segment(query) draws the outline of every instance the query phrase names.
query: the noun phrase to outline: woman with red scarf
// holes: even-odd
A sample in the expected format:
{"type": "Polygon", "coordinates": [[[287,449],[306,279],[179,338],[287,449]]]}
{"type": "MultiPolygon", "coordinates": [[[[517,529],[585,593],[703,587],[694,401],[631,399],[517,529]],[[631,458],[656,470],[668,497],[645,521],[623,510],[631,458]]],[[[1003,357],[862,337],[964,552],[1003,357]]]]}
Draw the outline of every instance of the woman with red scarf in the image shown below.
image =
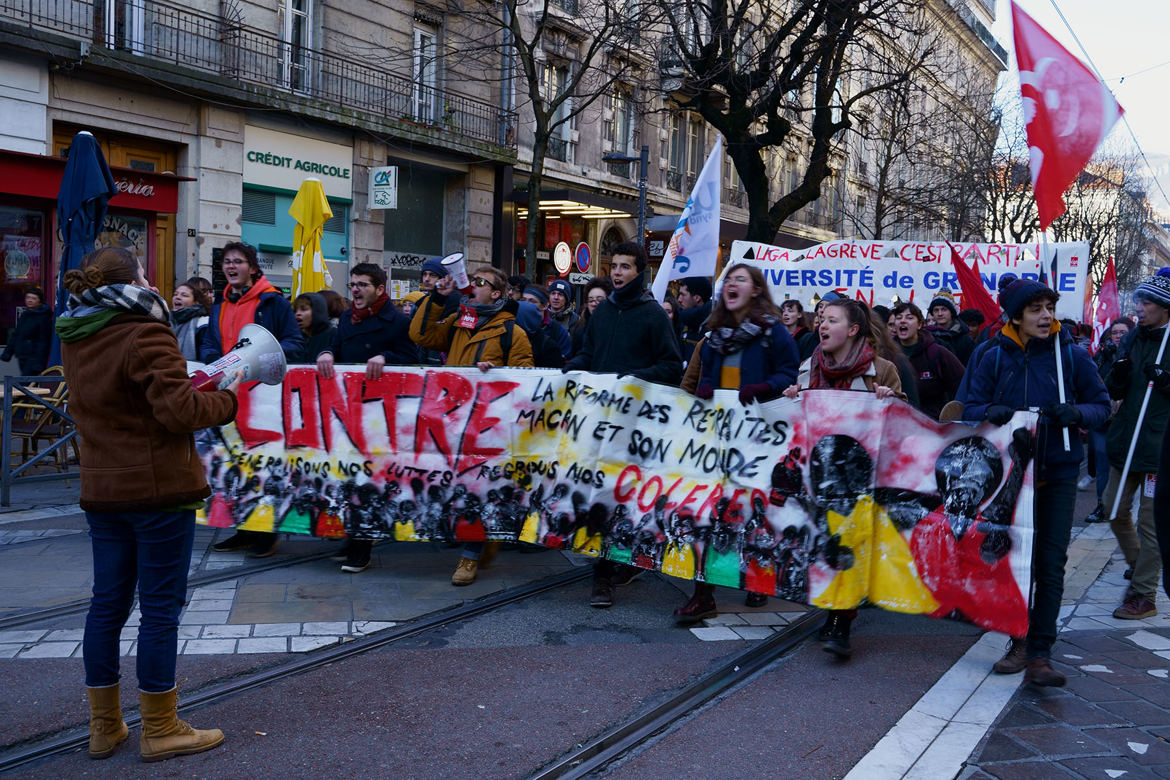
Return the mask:
{"type": "MultiPolygon", "coordinates": [[[[824,304],[819,316],[818,336],[820,340],[809,359],[802,364],[798,382],[784,390],[784,396],[795,399],[802,390],[833,389],[873,392],[878,398],[898,397],[905,399],[898,371],[894,364],[877,355],[875,329],[886,326],[856,301],[840,298],[824,304]]],[[[851,624],[857,613],[856,609],[831,611],[818,636],[825,643],[823,650],[846,659],[852,653],[849,641],[851,624]]]]}

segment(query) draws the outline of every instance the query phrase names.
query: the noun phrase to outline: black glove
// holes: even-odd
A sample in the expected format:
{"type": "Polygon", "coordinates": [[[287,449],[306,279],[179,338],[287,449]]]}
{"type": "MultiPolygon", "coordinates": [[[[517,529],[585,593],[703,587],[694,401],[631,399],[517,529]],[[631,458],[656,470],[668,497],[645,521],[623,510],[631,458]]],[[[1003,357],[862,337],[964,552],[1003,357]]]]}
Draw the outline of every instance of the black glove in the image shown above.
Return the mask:
{"type": "Polygon", "coordinates": [[[1082,415],[1080,411],[1075,405],[1067,403],[1060,403],[1048,407],[1045,411],[1045,415],[1049,424],[1064,427],[1078,425],[1082,419],[1082,415]]]}
{"type": "Polygon", "coordinates": [[[1017,428],[1013,433],[1012,442],[1012,446],[1021,461],[1025,462],[1031,459],[1035,453],[1035,438],[1030,430],[1023,428],[1017,428]]]}
{"type": "Polygon", "coordinates": [[[1170,386],[1170,372],[1156,364],[1149,364],[1144,368],[1144,372],[1148,380],[1152,382],[1157,389],[1162,390],[1167,390],[1170,386]]]}
{"type": "Polygon", "coordinates": [[[1014,408],[1004,405],[991,405],[986,409],[985,419],[995,425],[1003,425],[1009,422],[1015,412],[1014,408]]]}
{"type": "Polygon", "coordinates": [[[1123,358],[1115,361],[1110,369],[1109,378],[1110,382],[1120,385],[1129,383],[1132,372],[1132,361],[1128,358],[1123,358]]]}

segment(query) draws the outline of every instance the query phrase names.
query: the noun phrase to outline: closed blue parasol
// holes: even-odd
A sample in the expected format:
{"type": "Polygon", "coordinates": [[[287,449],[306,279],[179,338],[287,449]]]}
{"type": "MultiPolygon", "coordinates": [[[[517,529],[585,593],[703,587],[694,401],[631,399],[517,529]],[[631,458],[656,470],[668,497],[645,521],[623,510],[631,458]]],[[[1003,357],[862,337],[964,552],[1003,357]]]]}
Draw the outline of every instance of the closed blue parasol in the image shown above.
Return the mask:
{"type": "MultiPolygon", "coordinates": [[[[82,258],[92,250],[106,213],[108,201],[118,193],[114,179],[99,145],[91,133],[83,131],[76,134],[70,146],[57,202],[58,227],[64,244],[58,268],[55,311],[58,316],[65,310],[69,298],[63,286],[63,275],[69,270],[79,268],[82,258]]],[[[60,342],[54,337],[50,364],[60,364],[60,342]]]]}

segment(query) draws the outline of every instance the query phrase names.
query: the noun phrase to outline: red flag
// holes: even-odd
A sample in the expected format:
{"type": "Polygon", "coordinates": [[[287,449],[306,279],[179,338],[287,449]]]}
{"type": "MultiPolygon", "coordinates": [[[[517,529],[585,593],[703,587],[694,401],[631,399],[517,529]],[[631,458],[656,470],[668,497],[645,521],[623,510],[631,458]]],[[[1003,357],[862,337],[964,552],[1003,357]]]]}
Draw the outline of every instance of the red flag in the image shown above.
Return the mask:
{"type": "Polygon", "coordinates": [[[1013,2],[1012,7],[1014,40],[1029,147],[1030,166],[1041,231],[1065,211],[1063,193],[1080,174],[1123,111],[1105,85],[1087,68],[1013,2]]]}
{"type": "Polygon", "coordinates": [[[978,271],[978,259],[974,259],[974,267],[970,269],[960,257],[958,250],[951,244],[952,260],[962,292],[962,300],[963,308],[974,308],[983,313],[987,323],[995,322],[1001,314],[1001,310],[983,284],[978,271]]]}
{"type": "Polygon", "coordinates": [[[1121,316],[1121,308],[1115,268],[1114,258],[1110,256],[1107,265],[1107,269],[1098,293],[1096,313],[1094,324],[1094,343],[1099,345],[1110,324],[1121,316]]]}

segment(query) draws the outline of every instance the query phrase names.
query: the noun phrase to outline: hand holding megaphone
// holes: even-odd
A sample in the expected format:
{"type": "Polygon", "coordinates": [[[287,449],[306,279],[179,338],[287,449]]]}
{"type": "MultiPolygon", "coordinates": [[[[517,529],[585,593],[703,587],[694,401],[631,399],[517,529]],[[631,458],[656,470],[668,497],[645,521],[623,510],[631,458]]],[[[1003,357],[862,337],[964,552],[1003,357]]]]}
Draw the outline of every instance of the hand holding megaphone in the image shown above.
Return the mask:
{"type": "Polygon", "coordinates": [[[241,329],[238,342],[228,353],[212,363],[189,374],[196,390],[205,391],[233,389],[241,382],[256,381],[275,386],[282,382],[287,371],[286,359],[278,340],[267,330],[259,325],[250,322],[241,329]]]}

